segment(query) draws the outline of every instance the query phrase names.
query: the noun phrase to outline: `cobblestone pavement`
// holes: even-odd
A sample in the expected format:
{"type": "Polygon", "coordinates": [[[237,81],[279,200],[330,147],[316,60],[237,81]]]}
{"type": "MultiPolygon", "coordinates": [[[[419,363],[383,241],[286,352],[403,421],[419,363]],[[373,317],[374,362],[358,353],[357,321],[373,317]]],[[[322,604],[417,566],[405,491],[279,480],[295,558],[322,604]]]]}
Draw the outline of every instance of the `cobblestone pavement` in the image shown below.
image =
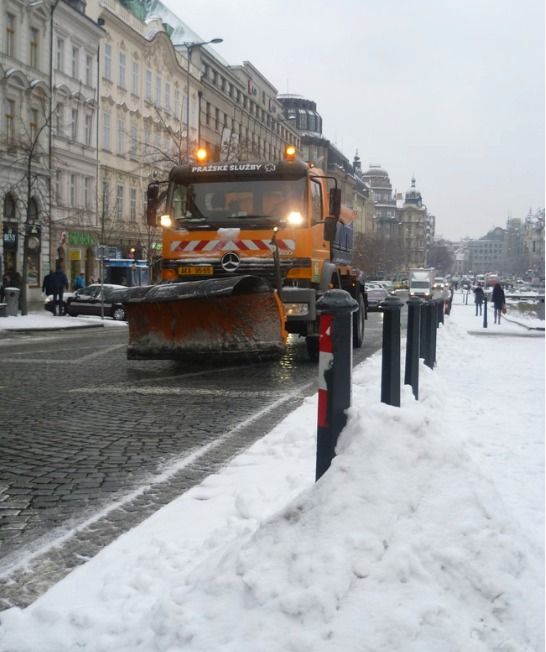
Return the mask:
{"type": "MultiPolygon", "coordinates": [[[[307,361],[304,342],[296,341],[280,361],[238,367],[230,366],[207,368],[165,361],[126,361],[126,330],[114,328],[12,337],[0,341],[0,556],[0,610],[13,605],[25,606],[79,564],[94,556],[100,549],[214,471],[269,430],[316,389],[316,365],[307,361]]],[[[381,339],[380,315],[370,315],[367,324],[366,345],[354,355],[355,363],[379,348],[381,339]]]]}

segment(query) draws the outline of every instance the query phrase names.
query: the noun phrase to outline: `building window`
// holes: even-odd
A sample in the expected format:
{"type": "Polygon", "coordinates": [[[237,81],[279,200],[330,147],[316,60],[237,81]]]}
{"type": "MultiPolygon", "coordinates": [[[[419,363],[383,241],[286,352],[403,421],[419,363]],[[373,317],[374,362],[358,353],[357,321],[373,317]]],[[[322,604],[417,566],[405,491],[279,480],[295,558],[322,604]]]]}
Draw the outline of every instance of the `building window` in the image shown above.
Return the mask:
{"type": "Polygon", "coordinates": [[[93,57],[90,55],[86,55],[86,73],[85,77],[86,85],[89,86],[93,86],[93,57]]]}
{"type": "Polygon", "coordinates": [[[136,188],[131,187],[133,188],[130,188],[130,219],[132,222],[136,221],[136,210],[137,192],[136,188]]]}
{"type": "Polygon", "coordinates": [[[90,114],[86,114],[85,117],[85,144],[88,146],[92,145],[91,144],[92,132],[92,115],[90,114]]]}
{"type": "Polygon", "coordinates": [[[149,127],[144,128],[144,153],[146,157],[150,152],[150,146],[151,132],[149,127]]]}
{"type": "Polygon", "coordinates": [[[119,53],[119,79],[118,84],[120,88],[125,89],[126,87],[126,57],[125,53],[119,53]]]}
{"type": "Polygon", "coordinates": [[[6,139],[11,140],[15,138],[15,101],[13,100],[7,99],[5,103],[6,136],[8,138],[6,139]]]}
{"type": "Polygon", "coordinates": [[[208,101],[206,104],[206,112],[205,117],[206,125],[209,126],[210,124],[211,105],[208,101]]]}
{"type": "Polygon", "coordinates": [[[78,110],[73,108],[72,113],[71,138],[73,141],[77,141],[78,131],[78,110]]]}
{"type": "Polygon", "coordinates": [[[166,82],[165,87],[165,107],[170,113],[171,105],[171,88],[170,83],[166,82]]]}
{"type": "Polygon", "coordinates": [[[15,30],[16,20],[14,15],[8,13],[6,17],[6,54],[11,57],[15,57],[15,30]]]}
{"type": "Polygon", "coordinates": [[[77,178],[75,174],[70,174],[70,207],[75,209],[77,198],[77,178]]]}
{"type": "Polygon", "coordinates": [[[39,30],[36,28],[30,28],[30,53],[29,62],[31,67],[36,68],[38,67],[38,48],[39,30]]]}
{"type": "Polygon", "coordinates": [[[91,197],[90,188],[90,181],[91,181],[89,177],[85,177],[84,180],[84,208],[89,208],[90,204],[90,195],[91,197]]]}
{"type": "Polygon", "coordinates": [[[139,96],[139,64],[137,61],[133,61],[132,68],[132,92],[135,96],[139,96]]]}
{"type": "Polygon", "coordinates": [[[178,86],[175,87],[174,102],[174,106],[175,112],[178,112],[180,104],[180,91],[178,87],[178,86]]]}
{"type": "Polygon", "coordinates": [[[103,216],[109,215],[110,205],[110,186],[108,181],[102,181],[102,198],[103,216]]]}
{"type": "Polygon", "coordinates": [[[156,75],[156,105],[160,107],[161,101],[161,86],[162,82],[161,81],[161,77],[158,75],[156,75]]]}
{"type": "Polygon", "coordinates": [[[116,192],[116,215],[120,218],[123,214],[123,205],[124,193],[124,189],[123,185],[117,185],[116,192]]]}
{"type": "Polygon", "coordinates": [[[57,70],[64,72],[64,39],[59,38],[57,39],[56,64],[57,70]]]}
{"type": "Polygon", "coordinates": [[[79,48],[73,47],[72,50],[72,77],[75,79],[79,79],[79,48]]]}
{"type": "Polygon", "coordinates": [[[63,196],[63,175],[61,171],[57,169],[56,174],[56,199],[58,204],[62,206],[63,196]]]}
{"type": "Polygon", "coordinates": [[[215,108],[215,130],[218,130],[219,128],[219,117],[220,113],[218,108],[215,108]]]}
{"type": "Polygon", "coordinates": [[[38,125],[39,115],[38,110],[33,108],[31,109],[30,124],[30,130],[31,142],[34,143],[37,137],[38,133],[38,125]]]}
{"type": "Polygon", "coordinates": [[[112,81],[112,48],[111,44],[105,44],[104,61],[104,76],[107,80],[112,81]]]}
{"type": "Polygon", "coordinates": [[[124,121],[118,118],[117,123],[117,154],[122,155],[124,154],[124,121]]]}
{"type": "Polygon", "coordinates": [[[58,102],[56,109],[56,132],[57,136],[64,136],[64,104],[58,102]]]}
{"type": "Polygon", "coordinates": [[[137,127],[133,125],[132,124],[130,131],[130,155],[133,159],[137,157],[137,127]]]}
{"type": "Polygon", "coordinates": [[[104,149],[109,150],[111,149],[110,139],[111,137],[111,118],[110,113],[104,112],[103,115],[103,145],[104,149]]]}
{"type": "Polygon", "coordinates": [[[152,74],[151,70],[146,70],[145,79],[145,99],[149,101],[153,100],[152,99],[152,74]]]}

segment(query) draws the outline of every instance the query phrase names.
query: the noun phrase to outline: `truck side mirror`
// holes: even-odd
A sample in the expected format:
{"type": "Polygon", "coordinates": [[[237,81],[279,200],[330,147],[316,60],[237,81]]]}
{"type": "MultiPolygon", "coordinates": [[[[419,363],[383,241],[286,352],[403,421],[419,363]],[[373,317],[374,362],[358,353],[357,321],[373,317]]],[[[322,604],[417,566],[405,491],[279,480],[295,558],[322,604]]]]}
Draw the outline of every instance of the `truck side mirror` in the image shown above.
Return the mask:
{"type": "Polygon", "coordinates": [[[151,183],[147,189],[147,204],[146,208],[147,218],[147,224],[150,226],[157,226],[157,212],[159,192],[159,184],[155,183],[151,183]]]}
{"type": "Polygon", "coordinates": [[[339,220],[341,209],[341,189],[336,187],[337,188],[331,188],[329,192],[329,214],[339,220]]]}
{"type": "Polygon", "coordinates": [[[333,242],[335,240],[337,223],[337,218],[333,216],[327,216],[324,223],[324,240],[329,242],[333,242]]]}

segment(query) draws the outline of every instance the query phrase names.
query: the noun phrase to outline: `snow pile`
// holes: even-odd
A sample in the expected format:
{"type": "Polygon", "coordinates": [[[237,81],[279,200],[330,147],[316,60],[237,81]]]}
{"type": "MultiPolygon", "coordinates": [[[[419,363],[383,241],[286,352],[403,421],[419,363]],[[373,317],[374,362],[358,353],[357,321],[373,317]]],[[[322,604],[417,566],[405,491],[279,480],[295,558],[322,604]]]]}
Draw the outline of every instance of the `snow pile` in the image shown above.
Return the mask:
{"type": "Polygon", "coordinates": [[[25,611],[13,609],[1,614],[0,651],[62,652],[80,649],[96,651],[229,652],[357,652],[536,651],[544,649],[543,555],[544,507],[544,341],[540,338],[471,337],[466,330],[479,325],[472,306],[457,305],[438,334],[438,366],[433,372],[422,365],[419,402],[404,387],[401,409],[379,403],[381,354],[374,355],[354,372],[351,417],[341,437],[333,465],[317,484],[313,484],[316,399],[311,399],[222,472],[173,502],[66,578],[25,611]]]}
{"type": "Polygon", "coordinates": [[[114,326],[116,327],[123,326],[127,327],[127,322],[113,320],[109,316],[103,319],[99,316],[90,315],[78,317],[72,317],[68,315],[56,316],[49,312],[44,310],[43,312],[30,312],[26,315],[11,316],[0,318],[0,332],[5,331],[26,329],[30,330],[51,329],[63,329],[76,328],[88,325],[95,325],[114,326]]]}

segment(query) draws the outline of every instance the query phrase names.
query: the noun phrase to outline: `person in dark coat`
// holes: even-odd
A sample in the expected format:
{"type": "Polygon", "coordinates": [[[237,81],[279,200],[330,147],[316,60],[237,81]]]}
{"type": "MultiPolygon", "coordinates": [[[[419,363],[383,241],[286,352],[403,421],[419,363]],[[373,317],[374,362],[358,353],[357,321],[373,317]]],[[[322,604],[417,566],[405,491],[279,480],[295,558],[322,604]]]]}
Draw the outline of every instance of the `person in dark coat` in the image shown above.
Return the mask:
{"type": "Polygon", "coordinates": [[[64,272],[60,266],[57,266],[56,270],[52,275],[53,300],[54,302],[54,315],[64,315],[64,307],[63,296],[64,290],[68,290],[68,280],[64,272]]]}
{"type": "Polygon", "coordinates": [[[476,310],[475,316],[482,315],[482,306],[484,301],[485,295],[483,288],[479,285],[474,289],[476,310]]]}
{"type": "Polygon", "coordinates": [[[500,324],[501,322],[501,316],[503,309],[505,305],[505,294],[503,288],[498,281],[493,288],[492,296],[492,300],[494,307],[494,322],[500,324]]]}
{"type": "Polygon", "coordinates": [[[44,278],[42,286],[42,292],[47,296],[52,295],[54,291],[53,275],[53,271],[51,269],[48,274],[44,278]]]}

